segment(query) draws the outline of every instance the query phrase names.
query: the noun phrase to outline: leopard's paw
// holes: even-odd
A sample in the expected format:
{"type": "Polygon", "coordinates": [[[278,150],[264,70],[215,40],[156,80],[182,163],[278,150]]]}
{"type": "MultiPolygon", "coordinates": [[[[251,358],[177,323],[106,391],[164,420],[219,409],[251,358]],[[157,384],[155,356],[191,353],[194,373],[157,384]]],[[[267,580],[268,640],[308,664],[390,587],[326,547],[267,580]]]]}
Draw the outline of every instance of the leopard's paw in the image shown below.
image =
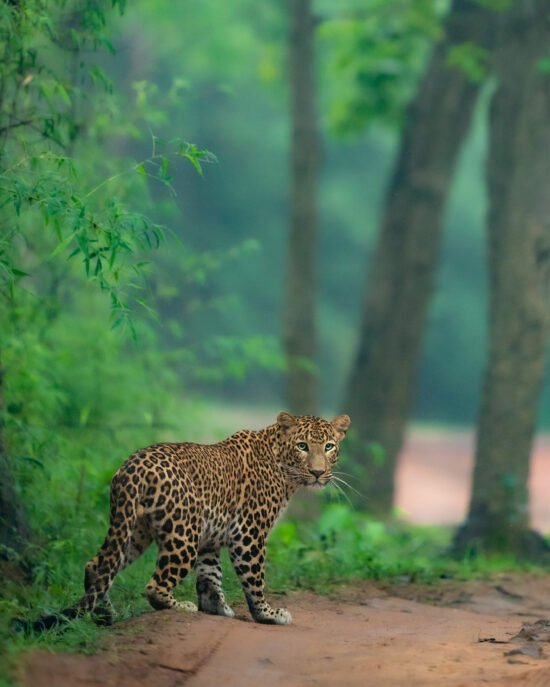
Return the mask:
{"type": "Polygon", "coordinates": [[[230,618],[234,618],[235,614],[233,610],[226,602],[223,593],[217,594],[200,594],[198,599],[199,603],[199,610],[212,615],[218,615],[230,618]]]}
{"type": "Polygon", "coordinates": [[[265,624],[288,625],[292,623],[292,617],[289,611],[283,608],[274,609],[270,607],[266,607],[260,612],[254,614],[254,618],[257,622],[265,624]]]}
{"type": "Polygon", "coordinates": [[[275,624],[284,625],[288,625],[292,623],[292,618],[291,614],[288,610],[283,608],[278,608],[280,609],[275,609],[274,613],[275,613],[274,619],[275,624]]]}
{"type": "Polygon", "coordinates": [[[197,612],[198,608],[196,604],[190,601],[178,601],[177,604],[176,608],[179,610],[186,612],[197,612]]]}
{"type": "Polygon", "coordinates": [[[226,603],[219,605],[216,611],[216,614],[219,615],[230,618],[233,618],[235,615],[235,613],[231,607],[226,603]]]}

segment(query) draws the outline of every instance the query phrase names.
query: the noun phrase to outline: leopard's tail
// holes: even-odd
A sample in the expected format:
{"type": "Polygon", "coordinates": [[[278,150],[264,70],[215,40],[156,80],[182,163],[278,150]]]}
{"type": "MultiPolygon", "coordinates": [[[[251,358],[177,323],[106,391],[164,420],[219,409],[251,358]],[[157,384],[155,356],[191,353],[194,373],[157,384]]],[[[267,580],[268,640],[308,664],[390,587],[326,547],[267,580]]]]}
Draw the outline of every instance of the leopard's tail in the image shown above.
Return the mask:
{"type": "Polygon", "coordinates": [[[112,614],[110,604],[107,597],[108,588],[102,592],[98,592],[93,567],[104,546],[86,566],[84,580],[85,593],[79,601],[72,606],[55,613],[41,615],[35,621],[21,618],[14,618],[10,625],[13,632],[26,635],[39,634],[50,630],[61,629],[77,618],[81,617],[87,613],[91,613],[94,620],[98,625],[108,625],[112,623],[112,614]]]}
{"type": "Polygon", "coordinates": [[[97,625],[110,625],[113,620],[112,608],[107,594],[117,573],[131,561],[128,557],[128,550],[137,518],[137,511],[140,495],[137,490],[129,496],[121,493],[116,474],[111,485],[110,526],[103,544],[96,555],[85,565],[84,583],[85,593],[77,603],[57,613],[43,615],[33,621],[14,617],[11,623],[12,631],[29,635],[63,627],[71,621],[90,612],[97,625]]]}
{"type": "Polygon", "coordinates": [[[31,620],[20,618],[13,618],[10,624],[11,630],[16,633],[26,635],[39,634],[46,631],[54,629],[59,629],[66,625],[71,621],[84,614],[85,611],[76,604],[57,613],[43,615],[35,620],[31,620]]]}

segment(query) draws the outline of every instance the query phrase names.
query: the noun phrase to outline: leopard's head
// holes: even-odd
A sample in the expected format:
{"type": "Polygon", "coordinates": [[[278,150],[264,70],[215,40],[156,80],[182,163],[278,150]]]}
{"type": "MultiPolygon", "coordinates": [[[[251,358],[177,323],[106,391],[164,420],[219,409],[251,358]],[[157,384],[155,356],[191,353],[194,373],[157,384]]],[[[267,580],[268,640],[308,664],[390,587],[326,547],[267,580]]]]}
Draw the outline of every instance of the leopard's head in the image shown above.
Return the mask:
{"type": "Polygon", "coordinates": [[[333,477],[333,469],[338,459],[340,443],[344,437],[351,423],[349,415],[340,415],[329,421],[318,417],[310,416],[294,416],[287,412],[282,412],[277,416],[278,438],[280,444],[279,455],[287,481],[296,486],[309,486],[315,488],[319,488],[327,485],[333,477]]]}

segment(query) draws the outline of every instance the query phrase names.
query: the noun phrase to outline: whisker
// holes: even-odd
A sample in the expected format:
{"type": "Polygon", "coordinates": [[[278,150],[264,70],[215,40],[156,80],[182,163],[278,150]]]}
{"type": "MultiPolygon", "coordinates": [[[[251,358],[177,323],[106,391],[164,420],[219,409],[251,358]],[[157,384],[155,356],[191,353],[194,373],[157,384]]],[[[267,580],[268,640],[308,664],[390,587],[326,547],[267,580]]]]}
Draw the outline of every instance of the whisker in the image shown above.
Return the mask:
{"type": "Polygon", "coordinates": [[[346,486],[356,494],[364,499],[364,495],[352,486],[346,481],[340,477],[333,474],[332,479],[336,480],[342,484],[346,486]]]}
{"type": "Polygon", "coordinates": [[[338,501],[342,501],[342,491],[338,486],[338,485],[330,481],[329,480],[328,485],[334,487],[336,491],[334,492],[332,491],[328,493],[333,494],[337,497],[338,501]]]}
{"type": "Polygon", "coordinates": [[[330,486],[335,487],[336,491],[330,490],[327,491],[328,494],[330,499],[333,500],[335,499],[340,503],[342,500],[341,492],[338,489],[334,483],[330,482],[329,481],[327,486],[330,486]]]}
{"type": "Polygon", "coordinates": [[[349,504],[352,509],[354,509],[354,505],[353,504],[346,493],[344,491],[337,483],[330,480],[329,484],[335,487],[338,491],[338,492],[342,494],[349,504]]]}
{"type": "Polygon", "coordinates": [[[356,477],[350,473],[349,473],[342,471],[333,471],[333,474],[340,475],[344,475],[353,479],[356,477]]]}

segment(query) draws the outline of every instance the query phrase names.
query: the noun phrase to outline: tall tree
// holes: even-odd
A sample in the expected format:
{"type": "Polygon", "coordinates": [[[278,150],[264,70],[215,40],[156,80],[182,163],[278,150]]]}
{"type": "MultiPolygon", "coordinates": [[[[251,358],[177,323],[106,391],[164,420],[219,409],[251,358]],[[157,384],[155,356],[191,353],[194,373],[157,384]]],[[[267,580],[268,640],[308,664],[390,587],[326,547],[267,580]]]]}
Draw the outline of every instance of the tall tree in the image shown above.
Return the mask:
{"type": "Polygon", "coordinates": [[[498,84],[491,103],[487,176],[489,199],[488,228],[488,253],[491,294],[489,316],[489,350],[479,422],[473,485],[468,517],[454,540],[459,553],[473,549],[514,551],[521,555],[536,554],[549,549],[543,539],[529,529],[527,487],[530,455],[537,415],[537,406],[543,377],[550,322],[550,196],[547,191],[550,173],[550,75],[544,65],[550,43],[549,9],[546,0],[518,0],[512,13],[501,18],[495,68],[498,84]]]}
{"type": "Polygon", "coordinates": [[[291,411],[306,414],[315,413],[317,406],[317,381],[315,369],[316,337],[315,305],[316,283],[315,269],[317,224],[316,196],[320,151],[320,145],[315,106],[315,58],[314,41],[315,25],[311,0],[289,0],[290,21],[289,42],[289,72],[291,91],[291,111],[292,127],[291,150],[291,216],[287,260],[286,295],[284,307],[284,338],[288,367],[288,387],[287,402],[291,411]]]}
{"type": "Polygon", "coordinates": [[[416,94],[409,107],[399,152],[387,195],[379,236],[368,278],[358,347],[350,378],[345,407],[354,420],[355,438],[349,450],[356,465],[361,466],[362,477],[360,505],[381,515],[389,513],[393,503],[395,465],[402,443],[413,392],[422,334],[438,259],[443,211],[458,154],[467,132],[479,92],[481,79],[472,77],[455,59],[466,46],[466,54],[475,55],[490,45],[494,13],[474,0],[455,0],[445,23],[443,37],[434,49],[416,94]]]}

